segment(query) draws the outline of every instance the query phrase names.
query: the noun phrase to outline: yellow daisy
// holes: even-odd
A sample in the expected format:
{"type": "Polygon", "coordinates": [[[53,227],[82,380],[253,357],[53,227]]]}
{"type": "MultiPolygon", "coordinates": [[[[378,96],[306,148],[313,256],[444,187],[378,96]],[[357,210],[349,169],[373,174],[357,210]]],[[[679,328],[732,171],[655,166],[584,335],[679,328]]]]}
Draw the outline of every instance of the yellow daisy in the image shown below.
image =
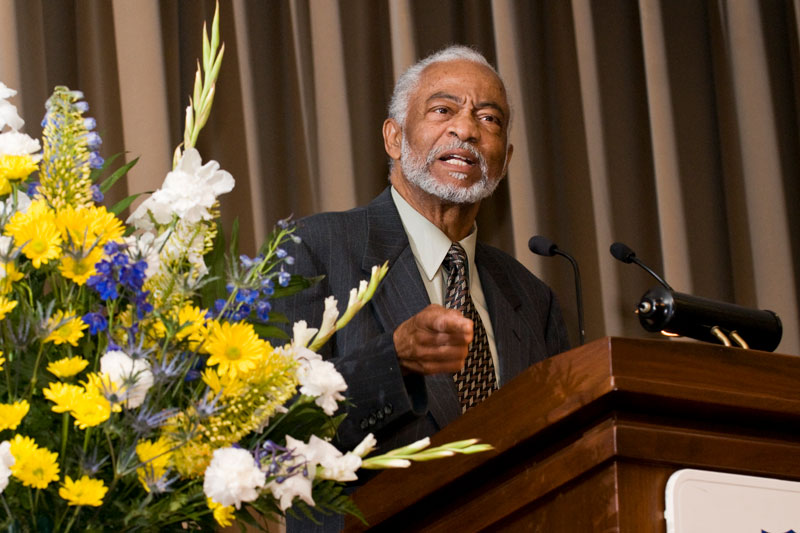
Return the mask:
{"type": "Polygon", "coordinates": [[[23,274],[17,270],[15,263],[13,261],[6,263],[0,263],[0,273],[4,273],[0,277],[0,294],[5,294],[10,293],[13,287],[13,283],[23,278],[23,274]]]}
{"type": "Polygon", "coordinates": [[[62,276],[73,281],[80,286],[84,285],[89,278],[97,273],[95,265],[103,259],[103,250],[99,245],[92,248],[87,252],[83,250],[73,251],[68,251],[62,256],[59,268],[62,276]]]}
{"type": "Polygon", "coordinates": [[[125,232],[125,227],[122,221],[112,213],[108,212],[105,206],[92,206],[87,209],[90,221],[90,226],[93,232],[99,239],[100,246],[112,241],[116,241],[122,238],[125,232]]]}
{"type": "Polygon", "coordinates": [[[207,324],[206,310],[187,303],[179,309],[178,318],[179,330],[176,336],[178,340],[183,340],[188,339],[190,348],[195,349],[205,340],[207,333],[206,322],[207,324]]]}
{"type": "Polygon", "coordinates": [[[5,180],[0,188],[0,194],[7,194],[10,190],[10,185],[7,180],[21,180],[26,178],[39,168],[33,157],[29,154],[19,155],[5,154],[0,157],[0,179],[5,180]]]}
{"type": "Polygon", "coordinates": [[[208,339],[205,345],[205,349],[210,356],[207,362],[208,366],[219,365],[217,371],[221,376],[226,374],[232,377],[242,374],[246,374],[255,368],[257,362],[267,351],[267,343],[258,337],[251,324],[243,323],[230,324],[226,322],[221,323],[215,321],[211,324],[208,339]]]}
{"type": "Polygon", "coordinates": [[[84,248],[97,245],[101,248],[107,242],[120,239],[124,234],[125,229],[123,223],[113,213],[109,213],[104,206],[93,206],[76,208],[71,205],[59,210],[56,222],[64,242],[71,242],[74,248],[84,248]]]}
{"type": "Polygon", "coordinates": [[[15,464],[11,467],[12,475],[23,483],[24,486],[40,489],[46,488],[48,484],[59,479],[59,466],[57,462],[58,454],[50,451],[45,448],[37,448],[27,453],[21,458],[14,455],[12,446],[12,454],[15,458],[15,464]]]}
{"type": "Polygon", "coordinates": [[[27,211],[15,213],[6,225],[4,233],[14,238],[14,242],[22,248],[22,253],[31,260],[34,268],[38,268],[59,256],[62,239],[55,222],[55,215],[41,199],[31,203],[27,211]]]}
{"type": "Polygon", "coordinates": [[[57,345],[68,343],[73,346],[77,346],[79,340],[83,337],[83,331],[89,327],[81,318],[76,316],[74,312],[66,312],[59,310],[49,319],[46,325],[47,331],[51,331],[43,342],[52,342],[57,345]]]}
{"type": "Polygon", "coordinates": [[[147,492],[150,492],[150,486],[159,480],[166,472],[172,457],[172,447],[169,440],[162,436],[158,440],[154,441],[144,440],[139,442],[136,447],[136,454],[144,466],[137,468],[138,478],[147,492]]]}
{"type": "Polygon", "coordinates": [[[102,394],[95,393],[93,394],[85,394],[77,398],[70,412],[75,419],[74,424],[81,429],[97,426],[109,419],[112,411],[111,404],[102,394]]]}
{"type": "Polygon", "coordinates": [[[77,385],[58,382],[54,382],[42,390],[44,397],[55,404],[51,409],[55,412],[60,413],[72,411],[86,392],[83,387],[77,385]]]}
{"type": "Polygon", "coordinates": [[[30,409],[29,403],[25,400],[20,400],[10,404],[0,403],[0,431],[7,429],[15,430],[30,409]]]}
{"type": "Polygon", "coordinates": [[[232,524],[235,517],[235,510],[234,506],[224,506],[214,501],[210,498],[207,498],[208,507],[213,511],[213,515],[218,524],[222,527],[226,527],[232,524]]]}
{"type": "Polygon", "coordinates": [[[108,490],[102,480],[89,478],[86,474],[74,482],[69,476],[65,476],[64,482],[59,491],[59,496],[68,502],[68,506],[92,506],[97,507],[102,505],[102,501],[108,490]]]}
{"type": "Polygon", "coordinates": [[[85,359],[79,356],[72,356],[74,357],[62,358],[47,365],[47,370],[59,378],[68,378],[77,374],[83,370],[88,366],[89,362],[85,359]]]}
{"type": "Polygon", "coordinates": [[[15,459],[15,465],[26,458],[38,448],[38,446],[32,438],[18,434],[16,434],[10,441],[10,453],[15,459]]]}
{"type": "Polygon", "coordinates": [[[4,296],[0,296],[0,320],[4,319],[8,313],[16,307],[18,303],[16,300],[10,300],[4,296]]]}

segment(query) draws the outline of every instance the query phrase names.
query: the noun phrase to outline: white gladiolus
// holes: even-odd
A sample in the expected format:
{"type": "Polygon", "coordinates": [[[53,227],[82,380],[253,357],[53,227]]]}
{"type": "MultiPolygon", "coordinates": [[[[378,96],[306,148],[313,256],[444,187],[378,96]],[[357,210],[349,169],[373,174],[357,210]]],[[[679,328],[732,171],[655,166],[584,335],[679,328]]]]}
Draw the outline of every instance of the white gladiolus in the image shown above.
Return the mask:
{"type": "Polygon", "coordinates": [[[377,445],[377,441],[373,434],[369,433],[362,441],[361,443],[354,448],[353,453],[363,458],[364,457],[375,449],[377,445]]]}
{"type": "Polygon", "coordinates": [[[14,130],[18,130],[24,126],[24,121],[18,114],[16,107],[7,101],[7,99],[15,95],[17,91],[7,87],[4,83],[0,82],[0,132],[7,125],[14,130]]]}
{"type": "Polygon", "coordinates": [[[309,328],[305,320],[301,320],[293,324],[293,338],[292,345],[296,348],[301,347],[305,348],[317,332],[318,328],[309,328]]]}
{"type": "Polygon", "coordinates": [[[14,465],[15,459],[10,452],[10,445],[9,441],[3,441],[0,445],[0,495],[7,486],[11,472],[10,468],[14,465]]]}
{"type": "Polygon", "coordinates": [[[344,379],[331,362],[318,359],[310,359],[300,364],[297,370],[297,375],[301,394],[316,397],[315,403],[323,409],[326,414],[333,415],[338,408],[338,402],[346,399],[341,393],[347,389],[347,385],[344,379]]]}
{"type": "Polygon", "coordinates": [[[176,216],[188,224],[192,224],[213,219],[211,209],[219,196],[231,191],[234,186],[234,180],[230,173],[220,169],[219,163],[212,160],[203,165],[199,152],[194,148],[188,148],[174,170],[168,173],[160,189],[155,192],[137,208],[128,221],[140,229],[154,229],[148,212],[158,224],[167,225],[176,216]]]}
{"type": "Polygon", "coordinates": [[[331,444],[313,434],[307,444],[291,437],[287,437],[287,449],[292,450],[293,454],[303,458],[308,464],[309,469],[318,465],[321,469],[318,473],[321,478],[340,481],[353,481],[357,479],[356,471],[361,467],[361,457],[351,452],[344,454],[331,444]]]}
{"type": "Polygon", "coordinates": [[[318,337],[326,338],[333,334],[335,330],[335,325],[339,315],[339,312],[337,306],[338,302],[332,295],[325,298],[324,302],[325,310],[324,308],[322,323],[319,329],[318,337]]]}
{"type": "Polygon", "coordinates": [[[266,485],[266,474],[260,470],[252,455],[245,449],[229,447],[215,450],[211,462],[205,471],[203,488],[205,495],[215,502],[224,506],[234,505],[238,510],[243,502],[254,501],[260,495],[258,490],[266,485]]]}
{"type": "Polygon", "coordinates": [[[134,408],[139,406],[143,403],[146,393],[153,384],[153,376],[151,372],[149,363],[144,358],[134,359],[124,352],[117,350],[113,350],[105,353],[100,360],[100,367],[101,373],[105,374],[118,391],[128,408],[134,408]]]}
{"type": "Polygon", "coordinates": [[[278,501],[279,506],[283,512],[291,506],[295,497],[299,497],[309,505],[314,507],[315,503],[312,496],[312,480],[304,476],[301,471],[293,475],[289,476],[283,479],[280,483],[274,480],[269,483],[267,487],[278,501]]]}

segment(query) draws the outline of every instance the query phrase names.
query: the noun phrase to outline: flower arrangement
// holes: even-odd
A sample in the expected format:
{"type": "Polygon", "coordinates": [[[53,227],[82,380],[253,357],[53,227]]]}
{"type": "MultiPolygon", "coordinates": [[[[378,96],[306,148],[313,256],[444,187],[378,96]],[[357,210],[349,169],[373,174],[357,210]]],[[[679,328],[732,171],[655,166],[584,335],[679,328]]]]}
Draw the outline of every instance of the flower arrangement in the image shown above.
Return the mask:
{"type": "Polygon", "coordinates": [[[214,161],[204,163],[194,144],[210,113],[225,45],[220,45],[217,12],[210,35],[203,28],[203,55],[186,115],[185,135],[161,188],[144,200],[124,223],[118,216],[135,200],[133,196],[108,209],[102,204],[103,194],[135,164],[135,160],[111,172],[112,158],[105,162],[98,152],[101,141],[81,93],[58,86],[47,101],[41,143],[20,131],[25,124],[9,100],[16,93],[0,82],[0,400],[0,497],[4,529],[38,531],[204,529],[252,519],[242,506],[245,502],[267,517],[315,506],[325,512],[359,513],[341,489],[362,468],[405,467],[411,462],[488,449],[469,440],[431,449],[427,440],[375,457],[367,457],[377,444],[371,436],[353,450],[344,453],[329,443],[343,415],[335,415],[347,385],[332,364],[314,352],[371,299],[388,267],[373,267],[372,278],[354,289],[342,316],[333,297],[326,299],[323,323],[315,329],[300,321],[293,326],[291,340],[276,324],[286,320],[272,311],[270,300],[304,289],[314,282],[289,273],[294,227],[290,220],[280,221],[255,258],[237,255],[235,244],[228,249],[218,222],[218,198],[234,188],[234,178],[214,161]],[[285,346],[273,346],[266,338],[287,338],[285,346]]]}

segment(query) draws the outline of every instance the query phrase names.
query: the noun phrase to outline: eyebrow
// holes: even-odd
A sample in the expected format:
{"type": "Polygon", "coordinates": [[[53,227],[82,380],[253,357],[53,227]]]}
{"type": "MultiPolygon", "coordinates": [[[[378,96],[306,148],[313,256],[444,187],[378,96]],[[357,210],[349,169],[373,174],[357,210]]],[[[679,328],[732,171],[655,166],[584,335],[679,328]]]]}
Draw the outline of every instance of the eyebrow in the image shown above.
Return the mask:
{"type": "MultiPolygon", "coordinates": [[[[461,99],[452,94],[444,92],[437,92],[428,97],[426,103],[436,99],[443,99],[451,101],[458,104],[462,103],[461,99]]],[[[476,104],[476,109],[482,109],[489,108],[497,110],[505,118],[506,114],[502,107],[497,103],[493,101],[484,101],[476,104]]]]}

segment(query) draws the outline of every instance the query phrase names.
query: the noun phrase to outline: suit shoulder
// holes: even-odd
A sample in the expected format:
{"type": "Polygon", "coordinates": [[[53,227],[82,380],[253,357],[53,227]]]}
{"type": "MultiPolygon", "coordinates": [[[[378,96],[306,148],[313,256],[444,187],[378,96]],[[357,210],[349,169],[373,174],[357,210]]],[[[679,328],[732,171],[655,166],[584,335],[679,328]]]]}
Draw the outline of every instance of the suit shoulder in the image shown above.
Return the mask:
{"type": "Polygon", "coordinates": [[[549,289],[547,285],[531,272],[521,263],[515,258],[509,254],[497,248],[484,243],[478,242],[476,249],[476,262],[480,265],[488,266],[504,271],[512,278],[518,280],[526,280],[531,283],[549,289]]]}
{"type": "Polygon", "coordinates": [[[360,239],[366,230],[366,208],[359,207],[347,211],[319,213],[305,217],[297,221],[297,227],[296,234],[305,242],[315,247],[327,245],[332,246],[340,246],[347,241],[354,238],[360,239]]]}

